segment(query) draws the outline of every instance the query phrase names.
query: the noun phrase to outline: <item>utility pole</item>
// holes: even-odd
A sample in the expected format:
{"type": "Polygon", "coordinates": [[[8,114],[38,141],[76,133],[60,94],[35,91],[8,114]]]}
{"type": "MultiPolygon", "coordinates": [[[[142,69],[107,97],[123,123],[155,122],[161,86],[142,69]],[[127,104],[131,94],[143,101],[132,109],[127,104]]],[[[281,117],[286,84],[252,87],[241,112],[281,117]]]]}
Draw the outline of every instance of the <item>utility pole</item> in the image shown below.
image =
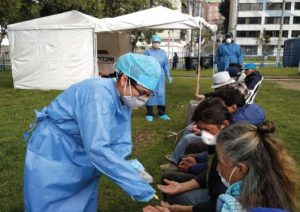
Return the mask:
{"type": "Polygon", "coordinates": [[[281,66],[280,61],[281,51],[282,35],[282,31],[284,22],[284,18],[285,2],[287,1],[283,0],[282,3],[281,19],[280,22],[279,35],[278,39],[277,54],[276,61],[277,67],[280,67],[281,66]]]}
{"type": "Polygon", "coordinates": [[[237,23],[238,7],[238,0],[230,0],[230,11],[229,18],[228,31],[231,32],[232,32],[233,36],[236,37],[236,27],[237,23]]]}

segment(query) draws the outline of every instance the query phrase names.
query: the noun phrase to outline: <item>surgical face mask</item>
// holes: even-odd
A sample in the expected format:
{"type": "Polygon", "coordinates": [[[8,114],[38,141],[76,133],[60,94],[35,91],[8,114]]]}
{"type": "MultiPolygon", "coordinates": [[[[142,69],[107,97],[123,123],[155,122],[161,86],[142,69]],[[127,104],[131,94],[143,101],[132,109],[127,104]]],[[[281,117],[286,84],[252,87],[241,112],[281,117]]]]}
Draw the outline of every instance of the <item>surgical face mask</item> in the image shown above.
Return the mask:
{"type": "Polygon", "coordinates": [[[222,182],[227,188],[230,187],[230,181],[236,169],[236,168],[235,166],[231,173],[228,181],[226,181],[226,179],[222,177],[220,173],[219,174],[220,177],[222,182]]]}
{"type": "Polygon", "coordinates": [[[245,78],[246,78],[246,74],[244,72],[242,73],[241,74],[236,81],[239,82],[244,82],[245,78]]]}
{"type": "Polygon", "coordinates": [[[232,39],[231,38],[227,38],[226,41],[227,45],[228,44],[232,43],[232,39]]]}
{"type": "Polygon", "coordinates": [[[216,136],[215,136],[208,132],[204,130],[202,130],[201,133],[201,138],[204,143],[208,145],[216,145],[216,136]]]}
{"type": "Polygon", "coordinates": [[[153,44],[152,42],[152,47],[155,49],[159,49],[160,47],[160,43],[156,42],[154,42],[153,44]]]}
{"type": "MultiPolygon", "coordinates": [[[[121,96],[121,98],[123,102],[123,103],[132,108],[138,108],[144,106],[147,101],[147,99],[139,99],[138,97],[134,96],[132,96],[130,81],[129,83],[129,87],[128,85],[130,92],[130,96],[121,96]]],[[[127,80],[124,88],[124,94],[125,94],[127,82],[127,80]]]]}

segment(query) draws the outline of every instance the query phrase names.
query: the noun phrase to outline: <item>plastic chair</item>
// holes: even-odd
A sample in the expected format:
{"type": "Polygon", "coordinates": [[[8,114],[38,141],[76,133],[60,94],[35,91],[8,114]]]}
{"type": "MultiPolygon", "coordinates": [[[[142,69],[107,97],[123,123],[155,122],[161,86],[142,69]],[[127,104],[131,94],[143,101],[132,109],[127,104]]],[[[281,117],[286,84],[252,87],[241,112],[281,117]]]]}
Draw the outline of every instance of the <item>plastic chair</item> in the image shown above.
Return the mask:
{"type": "Polygon", "coordinates": [[[264,77],[262,77],[260,81],[255,85],[254,89],[247,91],[249,92],[248,96],[249,95],[247,99],[246,100],[246,104],[251,104],[253,103],[256,96],[258,92],[262,82],[264,79],[264,77]]]}

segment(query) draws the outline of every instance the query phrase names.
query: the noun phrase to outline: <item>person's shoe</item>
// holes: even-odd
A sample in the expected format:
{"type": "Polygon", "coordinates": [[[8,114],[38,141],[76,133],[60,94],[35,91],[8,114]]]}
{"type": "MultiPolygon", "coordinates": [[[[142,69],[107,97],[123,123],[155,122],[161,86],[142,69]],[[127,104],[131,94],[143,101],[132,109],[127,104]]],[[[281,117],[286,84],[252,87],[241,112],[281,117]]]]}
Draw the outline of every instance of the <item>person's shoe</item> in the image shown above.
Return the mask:
{"type": "Polygon", "coordinates": [[[146,115],[145,118],[147,121],[152,122],[153,120],[153,116],[149,115],[146,115]]]}
{"type": "Polygon", "coordinates": [[[164,114],[165,115],[160,115],[159,118],[165,120],[171,120],[171,119],[168,115],[164,114]]]}
{"type": "Polygon", "coordinates": [[[160,164],[160,168],[165,171],[176,171],[177,170],[177,166],[173,163],[169,163],[161,165],[160,164]]]}
{"type": "Polygon", "coordinates": [[[170,155],[165,155],[164,158],[169,161],[169,162],[174,163],[172,160],[172,156],[170,155]]]}

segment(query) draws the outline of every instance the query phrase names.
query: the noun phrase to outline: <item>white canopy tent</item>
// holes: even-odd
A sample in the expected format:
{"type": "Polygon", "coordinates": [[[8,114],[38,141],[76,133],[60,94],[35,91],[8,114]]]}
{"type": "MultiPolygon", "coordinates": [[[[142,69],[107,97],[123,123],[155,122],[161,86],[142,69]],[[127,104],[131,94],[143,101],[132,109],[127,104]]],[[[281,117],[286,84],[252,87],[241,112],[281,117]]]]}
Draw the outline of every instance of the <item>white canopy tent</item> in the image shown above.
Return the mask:
{"type": "Polygon", "coordinates": [[[19,23],[13,24],[8,26],[8,31],[12,64],[12,73],[15,88],[28,89],[65,89],[71,85],[82,80],[98,76],[97,61],[97,49],[104,49],[117,57],[126,52],[130,52],[130,31],[134,29],[200,29],[203,25],[210,28],[211,31],[216,31],[216,26],[210,25],[201,18],[195,18],[177,11],[162,7],[157,7],[114,18],[98,19],[76,11],[72,11],[19,23]]]}

